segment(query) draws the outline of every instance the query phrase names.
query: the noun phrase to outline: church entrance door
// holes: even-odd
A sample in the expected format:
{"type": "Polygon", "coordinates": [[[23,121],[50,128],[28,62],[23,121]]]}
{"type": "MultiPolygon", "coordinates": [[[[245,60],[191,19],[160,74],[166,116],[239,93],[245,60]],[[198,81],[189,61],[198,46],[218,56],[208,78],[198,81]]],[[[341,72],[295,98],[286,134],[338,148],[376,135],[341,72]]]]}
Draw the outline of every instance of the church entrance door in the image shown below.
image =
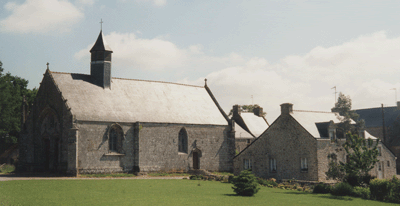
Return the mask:
{"type": "Polygon", "coordinates": [[[200,169],[199,164],[199,157],[198,152],[193,152],[193,169],[200,169]]]}
{"type": "Polygon", "coordinates": [[[44,168],[47,172],[48,171],[50,166],[50,139],[46,138],[44,138],[45,155],[45,159],[44,168]]]}

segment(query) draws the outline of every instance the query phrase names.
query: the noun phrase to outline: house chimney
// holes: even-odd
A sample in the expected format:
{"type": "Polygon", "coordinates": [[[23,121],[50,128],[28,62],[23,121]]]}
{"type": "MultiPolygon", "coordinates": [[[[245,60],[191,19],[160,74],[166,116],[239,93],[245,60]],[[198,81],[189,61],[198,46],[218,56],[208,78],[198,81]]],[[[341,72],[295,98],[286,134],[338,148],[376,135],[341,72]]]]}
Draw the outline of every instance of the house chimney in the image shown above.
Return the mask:
{"type": "Polygon", "coordinates": [[[257,116],[262,117],[263,115],[263,108],[257,105],[253,110],[253,113],[257,116]]]}
{"type": "Polygon", "coordinates": [[[240,116],[241,112],[240,107],[239,105],[234,105],[233,108],[233,116],[235,117],[236,116],[240,116]]]}
{"type": "Polygon", "coordinates": [[[281,107],[281,115],[285,114],[289,114],[292,113],[293,109],[293,104],[289,103],[284,103],[280,105],[281,107]]]}

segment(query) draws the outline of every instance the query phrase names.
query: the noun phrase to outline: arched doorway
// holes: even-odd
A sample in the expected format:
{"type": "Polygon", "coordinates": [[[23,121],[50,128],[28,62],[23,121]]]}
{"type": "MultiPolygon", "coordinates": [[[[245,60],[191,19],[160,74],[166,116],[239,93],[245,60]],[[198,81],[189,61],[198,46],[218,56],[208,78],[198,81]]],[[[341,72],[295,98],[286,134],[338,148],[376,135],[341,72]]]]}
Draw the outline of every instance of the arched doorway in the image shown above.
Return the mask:
{"type": "Polygon", "coordinates": [[[40,132],[41,136],[43,153],[42,151],[43,158],[42,161],[44,171],[51,171],[53,172],[58,171],[60,155],[59,156],[60,146],[60,138],[59,123],[58,118],[55,112],[49,108],[43,111],[40,120],[41,118],[41,128],[40,132]]]}
{"type": "Polygon", "coordinates": [[[200,169],[200,163],[201,151],[197,149],[195,149],[192,153],[193,165],[193,169],[200,169]]]}

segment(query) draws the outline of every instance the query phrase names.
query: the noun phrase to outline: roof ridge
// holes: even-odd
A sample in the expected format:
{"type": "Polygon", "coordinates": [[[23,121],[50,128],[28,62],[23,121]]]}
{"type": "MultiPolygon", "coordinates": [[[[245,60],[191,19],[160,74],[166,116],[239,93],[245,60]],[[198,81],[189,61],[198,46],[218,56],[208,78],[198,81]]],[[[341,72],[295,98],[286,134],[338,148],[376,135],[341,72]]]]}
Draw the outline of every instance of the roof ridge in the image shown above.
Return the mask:
{"type": "MultiPolygon", "coordinates": [[[[150,80],[133,79],[126,78],[112,77],[112,79],[130,80],[139,81],[149,82],[162,83],[172,84],[186,86],[196,87],[201,88],[205,88],[202,86],[192,85],[179,83],[169,82],[162,81],[150,80]]],[[[89,74],[76,73],[60,72],[50,71],[51,73],[64,74],[74,74],[90,76],[89,74]]]]}
{"type": "MultiPolygon", "coordinates": [[[[358,109],[353,109],[352,111],[368,110],[373,109],[381,109],[382,107],[373,107],[372,108],[368,108],[358,109]]],[[[385,110],[387,108],[392,108],[390,109],[395,108],[398,106],[386,106],[388,107],[383,107],[385,110]]]]}
{"type": "Polygon", "coordinates": [[[301,112],[306,112],[319,113],[323,113],[336,114],[333,112],[319,111],[304,110],[294,110],[292,111],[301,112]]]}
{"type": "Polygon", "coordinates": [[[126,78],[112,77],[112,79],[130,80],[139,81],[147,82],[162,83],[173,84],[185,86],[189,86],[193,87],[204,88],[203,86],[192,85],[179,83],[169,82],[163,81],[149,80],[133,79],[126,78]]]}
{"type": "Polygon", "coordinates": [[[91,75],[79,73],[72,73],[64,72],[50,71],[51,73],[64,74],[74,74],[85,75],[89,76],[91,75]]]}

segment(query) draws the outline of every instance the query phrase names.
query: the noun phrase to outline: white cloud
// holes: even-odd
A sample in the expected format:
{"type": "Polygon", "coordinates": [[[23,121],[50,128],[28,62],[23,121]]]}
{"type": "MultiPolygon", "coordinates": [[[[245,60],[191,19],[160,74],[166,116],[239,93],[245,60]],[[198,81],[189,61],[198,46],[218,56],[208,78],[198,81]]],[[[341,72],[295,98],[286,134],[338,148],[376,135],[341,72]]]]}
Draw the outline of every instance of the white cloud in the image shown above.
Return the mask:
{"type": "Polygon", "coordinates": [[[90,6],[94,4],[95,0],[76,0],[77,2],[78,3],[82,5],[86,5],[90,6]]]}
{"type": "Polygon", "coordinates": [[[388,38],[383,31],[363,36],[337,46],[327,48],[317,47],[304,55],[293,55],[285,57],[275,64],[269,64],[265,58],[255,58],[249,59],[242,57],[247,62],[235,67],[229,67],[212,72],[205,76],[194,81],[185,79],[180,82],[201,85],[205,78],[209,79],[208,84],[223,107],[228,112],[233,104],[252,104],[251,94],[254,98],[254,103],[264,107],[264,111],[268,113],[267,118],[272,122],[280,113],[279,105],[285,102],[290,102],[294,104],[294,109],[305,110],[328,111],[334,106],[335,99],[332,87],[337,86],[338,91],[351,96],[353,103],[353,108],[362,108],[379,107],[381,103],[388,105],[395,105],[395,94],[392,88],[400,89],[400,83],[399,79],[400,73],[400,37],[388,38]]]}
{"type": "MultiPolygon", "coordinates": [[[[186,55],[186,51],[178,48],[177,46],[170,42],[165,40],[156,38],[152,39],[144,39],[138,38],[132,33],[121,33],[113,32],[109,35],[106,35],[105,38],[113,51],[113,63],[118,65],[122,68],[150,70],[162,70],[176,67],[180,67],[183,62],[185,62],[186,55]]],[[[74,56],[79,59],[90,57],[88,52],[93,45],[89,45],[87,48],[80,51],[74,56]]]]}
{"type": "MultiPolygon", "coordinates": [[[[394,105],[395,101],[393,88],[400,90],[400,37],[388,38],[384,32],[379,32],[357,38],[339,45],[327,48],[317,47],[304,55],[290,55],[273,64],[269,63],[267,59],[256,57],[249,58],[236,53],[229,54],[222,56],[213,56],[200,44],[192,45],[185,48],[180,48],[173,43],[163,38],[146,39],[137,37],[133,34],[123,34],[114,32],[105,36],[113,51],[113,67],[119,70],[124,69],[123,74],[130,78],[134,78],[137,69],[158,73],[171,71],[175,74],[184,74],[179,82],[197,85],[203,85],[206,77],[209,86],[224,109],[228,112],[234,104],[251,104],[253,94],[254,103],[262,106],[267,113],[267,118],[271,123],[280,113],[280,104],[287,102],[294,103],[294,109],[303,110],[329,111],[334,105],[335,99],[332,87],[336,86],[338,91],[350,96],[353,101],[353,108],[360,108],[379,107],[381,103],[388,105],[394,105]]],[[[89,62],[89,51],[92,45],[74,55],[78,58],[89,62]]]]}
{"type": "MultiPolygon", "coordinates": [[[[168,0],[134,0],[139,3],[144,2],[151,2],[154,6],[161,7],[166,5],[167,1],[168,0]]],[[[126,2],[129,0],[118,0],[121,2],[126,2]]]]}
{"type": "Polygon", "coordinates": [[[27,1],[20,5],[12,2],[7,3],[4,7],[11,12],[11,15],[0,21],[1,30],[4,32],[21,33],[36,33],[59,32],[64,32],[69,31],[74,24],[84,17],[84,14],[79,9],[69,2],[65,0],[25,0],[27,1]]]}

